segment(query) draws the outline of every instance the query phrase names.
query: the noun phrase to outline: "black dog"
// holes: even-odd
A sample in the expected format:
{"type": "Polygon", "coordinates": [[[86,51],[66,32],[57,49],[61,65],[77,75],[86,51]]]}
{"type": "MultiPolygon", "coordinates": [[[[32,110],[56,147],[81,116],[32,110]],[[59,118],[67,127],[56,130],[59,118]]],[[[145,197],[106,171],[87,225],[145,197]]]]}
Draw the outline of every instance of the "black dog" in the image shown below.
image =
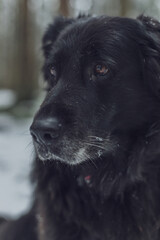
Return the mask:
{"type": "Polygon", "coordinates": [[[160,87],[160,24],[155,20],[142,16],[135,20],[126,18],[110,17],[83,17],[75,19],[58,18],[48,29],[43,39],[43,47],[45,62],[43,70],[45,79],[48,85],[46,97],[34,119],[31,129],[31,133],[33,137],[36,155],[34,171],[34,179],[37,183],[35,204],[31,212],[16,222],[2,225],[1,240],[20,240],[24,239],[53,240],[160,240],[160,234],[160,87]]]}

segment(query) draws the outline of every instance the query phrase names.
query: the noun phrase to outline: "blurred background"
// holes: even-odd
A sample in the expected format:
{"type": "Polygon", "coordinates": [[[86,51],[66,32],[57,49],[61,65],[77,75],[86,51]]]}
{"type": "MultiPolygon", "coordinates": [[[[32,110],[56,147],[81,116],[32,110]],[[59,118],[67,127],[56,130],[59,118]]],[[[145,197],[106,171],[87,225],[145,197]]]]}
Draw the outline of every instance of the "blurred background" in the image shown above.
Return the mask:
{"type": "Polygon", "coordinates": [[[28,130],[35,112],[38,108],[43,98],[43,84],[41,70],[43,59],[41,49],[41,38],[48,24],[52,21],[54,17],[59,15],[75,17],[80,13],[90,13],[96,15],[106,14],[113,16],[120,16],[135,17],[142,13],[160,19],[160,0],[0,0],[0,216],[8,216],[16,218],[28,209],[32,200],[31,196],[34,188],[29,180],[29,175],[32,165],[32,160],[34,155],[31,138],[28,130]]]}

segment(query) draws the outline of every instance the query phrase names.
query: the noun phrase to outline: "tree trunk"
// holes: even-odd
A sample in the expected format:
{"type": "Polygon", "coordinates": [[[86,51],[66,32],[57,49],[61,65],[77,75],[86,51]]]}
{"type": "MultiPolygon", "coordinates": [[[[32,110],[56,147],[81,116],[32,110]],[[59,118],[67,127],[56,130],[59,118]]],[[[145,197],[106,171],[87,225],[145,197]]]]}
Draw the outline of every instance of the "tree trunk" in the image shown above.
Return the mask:
{"type": "Polygon", "coordinates": [[[121,7],[120,11],[120,15],[124,17],[128,15],[127,14],[129,7],[129,1],[127,0],[120,0],[120,7],[121,7]]]}
{"type": "Polygon", "coordinates": [[[29,0],[18,0],[17,2],[17,6],[18,12],[17,10],[16,28],[15,37],[16,41],[15,44],[17,44],[17,54],[15,50],[15,57],[16,55],[15,62],[12,64],[15,64],[16,71],[14,71],[14,76],[15,89],[17,93],[19,101],[26,100],[33,98],[35,88],[37,85],[37,75],[35,51],[34,32],[36,31],[33,31],[34,26],[33,21],[31,24],[30,22],[32,18],[28,11],[28,4],[29,0]]]}
{"type": "Polygon", "coordinates": [[[61,15],[66,17],[69,16],[69,1],[67,0],[60,0],[60,5],[59,12],[61,15]]]}

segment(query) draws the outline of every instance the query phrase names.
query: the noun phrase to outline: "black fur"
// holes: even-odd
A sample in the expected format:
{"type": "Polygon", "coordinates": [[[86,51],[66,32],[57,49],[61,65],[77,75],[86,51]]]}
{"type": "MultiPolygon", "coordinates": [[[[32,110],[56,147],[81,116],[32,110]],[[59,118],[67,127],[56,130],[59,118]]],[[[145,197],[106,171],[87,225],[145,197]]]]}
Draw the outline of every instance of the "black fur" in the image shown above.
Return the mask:
{"type": "MultiPolygon", "coordinates": [[[[45,58],[45,63],[43,69],[45,79],[48,84],[48,91],[45,99],[35,117],[30,131],[33,135],[36,155],[33,178],[37,184],[35,206],[29,215],[30,219],[27,224],[33,227],[29,232],[30,237],[15,238],[13,233],[9,238],[6,231],[0,239],[5,240],[21,239],[56,240],[160,240],[160,234],[160,109],[160,25],[158,21],[148,17],[141,16],[135,20],[126,18],[112,17],[82,17],[75,19],[58,18],[49,27],[43,38],[43,50],[45,58]],[[55,133],[52,128],[42,133],[39,123],[46,126],[52,119],[61,125],[61,131],[55,133]],[[94,71],[97,65],[106,66],[106,74],[98,74],[94,71]],[[37,237],[34,235],[36,227],[37,237]]],[[[26,224],[22,225],[26,230],[26,224]]],[[[15,232],[19,231],[15,227],[15,232]]]]}

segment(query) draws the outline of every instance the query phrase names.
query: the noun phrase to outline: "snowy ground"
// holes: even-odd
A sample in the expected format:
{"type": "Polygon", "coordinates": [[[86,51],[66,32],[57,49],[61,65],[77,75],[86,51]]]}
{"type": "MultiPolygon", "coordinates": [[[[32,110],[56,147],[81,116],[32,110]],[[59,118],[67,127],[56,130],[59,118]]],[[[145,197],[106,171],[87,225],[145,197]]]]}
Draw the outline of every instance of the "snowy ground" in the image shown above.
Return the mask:
{"type": "Polygon", "coordinates": [[[33,152],[32,141],[29,132],[29,127],[31,123],[32,119],[22,120],[18,120],[8,115],[1,114],[0,117],[0,216],[6,216],[17,217],[28,209],[30,205],[31,201],[31,195],[33,187],[29,181],[29,176],[30,170],[32,166],[33,152]]]}

